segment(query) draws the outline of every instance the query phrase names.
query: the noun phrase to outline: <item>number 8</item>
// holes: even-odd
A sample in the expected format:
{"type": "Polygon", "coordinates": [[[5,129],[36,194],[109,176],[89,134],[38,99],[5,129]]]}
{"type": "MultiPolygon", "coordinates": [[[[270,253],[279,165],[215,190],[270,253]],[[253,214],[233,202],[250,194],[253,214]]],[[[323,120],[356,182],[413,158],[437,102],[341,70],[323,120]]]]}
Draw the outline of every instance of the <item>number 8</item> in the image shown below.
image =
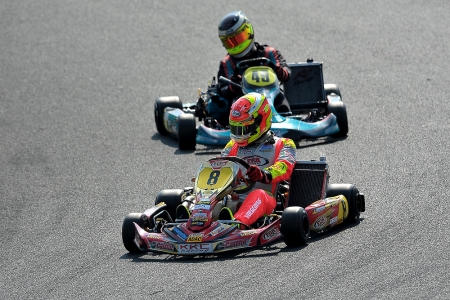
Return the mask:
{"type": "Polygon", "coordinates": [[[215,170],[217,171],[212,171],[210,174],[210,176],[207,182],[208,185],[215,185],[217,182],[220,175],[220,171],[215,170]]]}

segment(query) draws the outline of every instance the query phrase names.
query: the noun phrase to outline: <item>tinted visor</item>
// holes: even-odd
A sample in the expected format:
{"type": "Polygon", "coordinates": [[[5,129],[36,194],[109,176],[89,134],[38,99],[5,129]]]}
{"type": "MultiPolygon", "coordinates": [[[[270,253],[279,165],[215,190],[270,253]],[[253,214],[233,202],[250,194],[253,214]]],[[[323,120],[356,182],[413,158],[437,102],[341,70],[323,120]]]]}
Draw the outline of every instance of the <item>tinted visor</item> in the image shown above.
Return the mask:
{"type": "Polygon", "coordinates": [[[249,136],[256,131],[257,124],[254,123],[246,126],[240,126],[230,125],[230,133],[236,136],[249,136]]]}
{"type": "Polygon", "coordinates": [[[236,47],[237,46],[250,39],[252,34],[251,31],[251,27],[246,24],[244,24],[237,32],[232,35],[227,36],[223,37],[221,36],[220,38],[224,47],[227,49],[231,49],[236,47]]]}

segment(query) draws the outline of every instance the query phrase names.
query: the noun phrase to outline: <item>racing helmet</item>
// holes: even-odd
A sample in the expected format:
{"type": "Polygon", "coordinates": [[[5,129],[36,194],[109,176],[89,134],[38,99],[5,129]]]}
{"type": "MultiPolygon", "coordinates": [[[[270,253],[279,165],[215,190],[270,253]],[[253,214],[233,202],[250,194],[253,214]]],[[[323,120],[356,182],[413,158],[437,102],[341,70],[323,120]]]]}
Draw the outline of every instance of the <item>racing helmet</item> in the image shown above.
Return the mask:
{"type": "Polygon", "coordinates": [[[261,137],[269,130],[272,124],[272,112],[269,103],[263,94],[255,93],[250,93],[241,97],[235,101],[231,108],[229,120],[230,128],[230,137],[238,146],[247,146],[261,137]]]}
{"type": "Polygon", "coordinates": [[[228,14],[223,17],[219,24],[218,29],[219,37],[224,47],[230,55],[237,58],[241,58],[248,54],[254,45],[254,34],[253,27],[247,18],[245,14],[240,11],[236,11],[228,14]]]}

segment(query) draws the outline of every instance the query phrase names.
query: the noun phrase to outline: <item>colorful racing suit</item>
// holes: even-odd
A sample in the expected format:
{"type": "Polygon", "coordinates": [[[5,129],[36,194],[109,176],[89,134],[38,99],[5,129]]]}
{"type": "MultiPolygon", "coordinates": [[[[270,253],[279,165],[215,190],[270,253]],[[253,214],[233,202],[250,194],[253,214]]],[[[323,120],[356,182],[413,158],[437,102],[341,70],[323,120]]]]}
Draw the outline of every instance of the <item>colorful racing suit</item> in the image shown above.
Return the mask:
{"type": "Polygon", "coordinates": [[[247,194],[242,195],[244,199],[243,203],[234,215],[235,219],[247,225],[251,225],[264,215],[272,213],[276,206],[276,200],[274,196],[278,183],[291,177],[296,161],[296,148],[295,144],[291,139],[275,137],[271,131],[255,142],[245,147],[240,147],[232,140],[226,145],[220,156],[237,156],[243,159],[252,165],[256,165],[266,173],[269,183],[263,183],[257,182],[254,189],[247,194]]]}

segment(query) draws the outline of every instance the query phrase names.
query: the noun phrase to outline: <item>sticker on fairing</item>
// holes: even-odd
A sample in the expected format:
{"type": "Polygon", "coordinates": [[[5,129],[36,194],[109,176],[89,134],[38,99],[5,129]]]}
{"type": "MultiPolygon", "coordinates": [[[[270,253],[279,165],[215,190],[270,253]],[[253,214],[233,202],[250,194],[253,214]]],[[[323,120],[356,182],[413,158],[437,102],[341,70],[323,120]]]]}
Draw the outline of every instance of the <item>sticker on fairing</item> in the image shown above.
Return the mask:
{"type": "Polygon", "coordinates": [[[226,185],[226,184],[230,179],[232,175],[232,170],[228,167],[222,168],[219,170],[214,170],[211,168],[205,167],[200,173],[198,177],[197,184],[198,189],[217,189],[222,187],[226,185]]]}
{"type": "Polygon", "coordinates": [[[188,253],[192,254],[203,253],[208,253],[212,252],[212,244],[208,243],[201,243],[199,244],[179,244],[178,247],[178,253],[182,253],[186,254],[188,253]]]}
{"type": "Polygon", "coordinates": [[[258,86],[266,86],[272,84],[276,81],[276,76],[275,71],[274,73],[272,69],[265,67],[254,67],[252,68],[246,69],[248,70],[244,73],[244,77],[247,83],[251,85],[258,86]]]}

